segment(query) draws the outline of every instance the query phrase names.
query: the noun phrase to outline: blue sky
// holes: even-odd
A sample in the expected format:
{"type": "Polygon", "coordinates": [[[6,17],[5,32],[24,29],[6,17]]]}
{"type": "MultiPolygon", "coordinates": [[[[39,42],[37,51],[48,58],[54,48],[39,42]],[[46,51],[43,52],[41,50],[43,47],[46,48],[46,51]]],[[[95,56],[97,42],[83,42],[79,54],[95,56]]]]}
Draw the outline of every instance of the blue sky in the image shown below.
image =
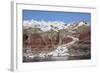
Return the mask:
{"type": "Polygon", "coordinates": [[[23,20],[32,20],[33,19],[39,21],[43,20],[48,21],[62,21],[66,23],[76,22],[83,21],[83,20],[89,23],[91,23],[91,13],[86,13],[72,12],[62,12],[58,11],[60,12],[56,11],[46,11],[32,10],[23,10],[23,20]]]}

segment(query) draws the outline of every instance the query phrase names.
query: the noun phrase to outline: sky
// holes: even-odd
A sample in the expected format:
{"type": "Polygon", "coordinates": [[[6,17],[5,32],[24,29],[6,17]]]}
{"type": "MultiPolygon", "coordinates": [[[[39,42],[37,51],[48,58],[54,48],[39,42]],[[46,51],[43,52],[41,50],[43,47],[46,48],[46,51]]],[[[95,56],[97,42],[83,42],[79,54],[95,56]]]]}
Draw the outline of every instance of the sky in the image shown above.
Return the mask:
{"type": "Polygon", "coordinates": [[[29,20],[29,21],[33,19],[33,20],[42,21],[40,20],[49,21],[61,21],[68,24],[69,23],[74,22],[85,21],[89,23],[91,23],[91,13],[84,13],[80,12],[82,13],[78,12],[68,12],[54,11],[46,11],[32,10],[23,10],[23,15],[22,13],[23,17],[23,22],[25,20],[29,20]]]}

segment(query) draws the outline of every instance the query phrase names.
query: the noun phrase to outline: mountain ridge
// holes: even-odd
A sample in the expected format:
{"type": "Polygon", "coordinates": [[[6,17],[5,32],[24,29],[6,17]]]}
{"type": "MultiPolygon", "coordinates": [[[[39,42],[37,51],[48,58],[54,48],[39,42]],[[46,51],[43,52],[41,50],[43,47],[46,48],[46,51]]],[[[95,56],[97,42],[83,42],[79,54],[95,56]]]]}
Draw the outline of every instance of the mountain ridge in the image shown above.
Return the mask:
{"type": "Polygon", "coordinates": [[[39,28],[43,31],[55,30],[56,31],[63,29],[68,29],[66,28],[70,29],[74,28],[72,29],[77,29],[79,27],[85,25],[83,26],[88,26],[90,25],[83,21],[78,22],[80,23],[67,24],[63,22],[59,21],[51,21],[53,22],[49,21],[48,22],[46,21],[41,20],[43,21],[30,20],[32,21],[23,21],[23,25],[24,29],[25,27],[29,28],[30,27],[35,28],[39,28]],[[66,25],[65,26],[65,24],[66,24],[66,25]]]}

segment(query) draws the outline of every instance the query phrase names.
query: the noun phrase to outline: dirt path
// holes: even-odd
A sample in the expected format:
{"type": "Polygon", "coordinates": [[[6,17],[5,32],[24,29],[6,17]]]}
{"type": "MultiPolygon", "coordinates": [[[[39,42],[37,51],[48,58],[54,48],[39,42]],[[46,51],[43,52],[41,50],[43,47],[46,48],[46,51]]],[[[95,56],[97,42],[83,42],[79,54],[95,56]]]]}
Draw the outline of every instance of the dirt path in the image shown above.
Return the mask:
{"type": "Polygon", "coordinates": [[[66,37],[69,37],[73,39],[74,40],[66,44],[61,45],[61,46],[65,46],[69,47],[80,39],[77,38],[69,35],[66,37]]]}

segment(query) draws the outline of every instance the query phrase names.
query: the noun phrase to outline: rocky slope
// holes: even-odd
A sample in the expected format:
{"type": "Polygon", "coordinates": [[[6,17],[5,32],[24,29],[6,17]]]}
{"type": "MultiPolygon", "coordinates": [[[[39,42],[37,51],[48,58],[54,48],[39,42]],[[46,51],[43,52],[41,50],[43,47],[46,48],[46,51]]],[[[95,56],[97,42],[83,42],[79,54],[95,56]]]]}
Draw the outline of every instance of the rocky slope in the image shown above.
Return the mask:
{"type": "Polygon", "coordinates": [[[90,55],[91,51],[90,53],[91,49],[90,50],[91,46],[91,34],[90,25],[83,21],[76,23],[65,25],[65,23],[61,22],[46,22],[42,21],[40,22],[36,21],[32,21],[32,23],[31,21],[29,25],[28,22],[25,22],[23,25],[23,54],[24,56],[28,56],[28,54],[31,58],[31,56],[35,56],[36,55],[41,56],[43,57],[44,55],[49,56],[47,55],[52,55],[52,56],[56,54],[57,57],[59,55],[57,54],[64,55],[77,56],[86,55],[90,55]],[[62,49],[62,52],[64,52],[65,50],[65,53],[60,53],[62,49]],[[61,49],[59,51],[59,47],[62,47],[61,49]],[[63,46],[67,48],[64,48],[63,50],[63,46]],[[64,49],[67,49],[67,54],[66,51],[66,50],[64,49]],[[55,52],[56,51],[57,51],[59,52],[55,52]]]}

